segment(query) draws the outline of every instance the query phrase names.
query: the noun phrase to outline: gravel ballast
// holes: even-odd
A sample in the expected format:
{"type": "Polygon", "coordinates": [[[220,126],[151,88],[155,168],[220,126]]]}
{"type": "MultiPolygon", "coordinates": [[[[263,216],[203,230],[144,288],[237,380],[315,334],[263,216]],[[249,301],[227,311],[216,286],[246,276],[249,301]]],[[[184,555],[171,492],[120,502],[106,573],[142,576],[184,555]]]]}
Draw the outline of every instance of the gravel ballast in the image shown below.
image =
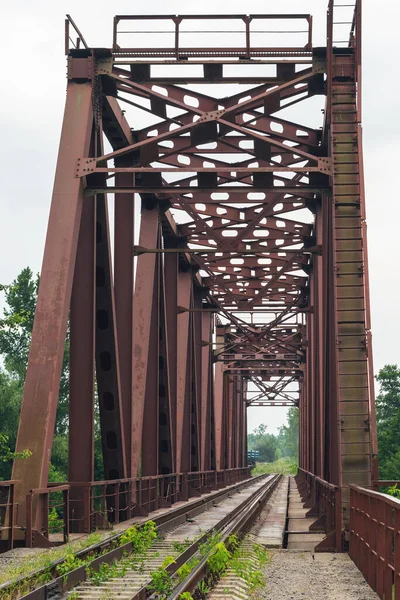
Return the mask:
{"type": "Polygon", "coordinates": [[[256,600],[322,600],[378,600],[378,596],[369,586],[358,569],[347,554],[336,554],[324,553],[314,554],[314,559],[311,552],[280,550],[271,550],[271,562],[267,564],[264,571],[266,583],[266,587],[255,594],[256,600]]]}

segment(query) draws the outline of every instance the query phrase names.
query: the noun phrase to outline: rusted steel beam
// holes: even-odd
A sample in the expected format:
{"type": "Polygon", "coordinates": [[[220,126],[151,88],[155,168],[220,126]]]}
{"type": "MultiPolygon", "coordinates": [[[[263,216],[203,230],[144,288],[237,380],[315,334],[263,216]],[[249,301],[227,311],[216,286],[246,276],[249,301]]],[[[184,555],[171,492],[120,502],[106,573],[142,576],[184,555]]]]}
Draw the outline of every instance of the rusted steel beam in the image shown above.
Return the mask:
{"type": "MultiPolygon", "coordinates": [[[[70,353],[68,455],[68,481],[90,481],[94,479],[94,400],[95,390],[94,386],[95,344],[95,234],[96,204],[92,202],[84,202],[83,204],[77,253],[72,292],[70,314],[70,353]]],[[[79,519],[83,517],[83,489],[73,489],[70,494],[74,511],[72,518],[73,531],[83,531],[78,523],[79,519]]]]}
{"type": "MultiPolygon", "coordinates": [[[[158,470],[159,474],[175,473],[175,429],[173,424],[175,417],[174,396],[170,379],[174,377],[174,389],[176,389],[176,361],[170,355],[168,341],[169,337],[172,333],[169,328],[167,298],[170,292],[170,285],[174,281],[170,281],[166,276],[166,265],[159,260],[159,277],[160,281],[159,304],[160,323],[159,336],[159,387],[158,391],[159,401],[159,418],[158,422],[159,450],[159,463],[158,470]]],[[[176,323],[176,313],[174,322],[176,323]]]]}
{"type": "Polygon", "coordinates": [[[49,467],[66,334],[83,201],[83,183],[75,177],[76,158],[83,153],[88,155],[93,123],[92,82],[78,83],[71,80],[68,84],[67,96],[46,241],[29,358],[25,383],[16,448],[18,452],[28,448],[33,452],[29,461],[15,461],[13,468],[13,479],[22,480],[24,485],[17,486],[16,499],[20,507],[19,518],[22,524],[24,516],[25,495],[29,489],[46,487],[49,467]]]}
{"type": "MultiPolygon", "coordinates": [[[[160,449],[159,430],[160,412],[159,408],[160,394],[160,371],[159,367],[160,355],[160,332],[162,325],[160,311],[160,301],[162,294],[160,287],[160,256],[155,256],[154,274],[150,296],[146,297],[149,324],[148,337],[146,341],[148,347],[147,354],[147,367],[145,373],[145,384],[142,437],[141,448],[141,472],[144,477],[159,474],[159,457],[160,449]]],[[[159,231],[157,226],[157,239],[159,242],[159,231]]],[[[135,296],[135,302],[139,299],[135,296]]]]}
{"type": "MultiPolygon", "coordinates": [[[[139,475],[143,430],[143,423],[145,406],[146,388],[149,366],[149,346],[151,327],[151,311],[156,273],[156,255],[142,255],[137,260],[133,316],[133,346],[132,369],[132,436],[131,461],[132,477],[139,475]]],[[[159,213],[158,206],[147,208],[143,206],[141,215],[140,244],[149,244],[156,248],[158,238],[159,224],[159,213]]]]}
{"type": "Polygon", "coordinates": [[[201,340],[202,344],[201,351],[201,425],[200,464],[203,471],[211,469],[211,451],[212,447],[211,440],[211,395],[213,376],[211,349],[209,343],[211,336],[211,314],[208,312],[204,312],[201,316],[201,340]]]}
{"type": "MultiPolygon", "coordinates": [[[[120,375],[120,384],[125,444],[125,454],[127,462],[127,473],[131,474],[131,424],[132,402],[132,349],[134,273],[133,256],[131,250],[134,244],[134,199],[124,195],[120,198],[116,197],[114,212],[114,285],[116,320],[118,341],[118,352],[120,375]]],[[[121,173],[116,175],[116,182],[127,186],[133,182],[130,174],[121,173]]]]}
{"type": "Polygon", "coordinates": [[[179,471],[176,466],[177,456],[176,444],[177,438],[177,403],[176,399],[177,395],[177,359],[178,351],[177,347],[178,329],[178,315],[177,311],[178,299],[178,256],[173,255],[166,255],[164,259],[164,268],[163,273],[164,279],[165,307],[165,338],[167,363],[166,363],[168,382],[169,404],[171,427],[171,459],[173,472],[178,473],[179,471]]]}
{"type": "MultiPolygon", "coordinates": [[[[191,391],[192,383],[190,379],[190,362],[191,350],[189,345],[191,332],[190,323],[190,316],[188,312],[178,313],[177,320],[177,383],[176,406],[176,464],[178,473],[190,471],[191,455],[188,451],[190,442],[190,437],[191,401],[192,395],[191,391]]],[[[178,272],[177,283],[177,300],[179,306],[190,308],[192,299],[192,290],[191,271],[178,272]]]]}
{"type": "Polygon", "coordinates": [[[122,404],[120,386],[119,361],[112,268],[108,210],[105,197],[99,194],[96,199],[96,331],[95,342],[96,371],[103,456],[104,472],[107,479],[118,479],[126,477],[126,463],[122,404]]]}

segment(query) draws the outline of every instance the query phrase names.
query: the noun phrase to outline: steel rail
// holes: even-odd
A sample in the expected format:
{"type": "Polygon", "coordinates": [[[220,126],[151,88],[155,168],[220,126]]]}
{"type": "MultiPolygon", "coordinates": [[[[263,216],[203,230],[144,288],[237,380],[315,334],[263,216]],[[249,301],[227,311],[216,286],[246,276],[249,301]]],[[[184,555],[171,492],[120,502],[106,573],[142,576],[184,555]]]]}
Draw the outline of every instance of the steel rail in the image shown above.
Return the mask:
{"type": "MultiPolygon", "coordinates": [[[[139,528],[149,521],[155,522],[158,532],[165,533],[186,522],[188,516],[194,513],[199,514],[205,511],[217,501],[219,503],[228,498],[230,494],[246,488],[263,479],[266,475],[259,475],[206,495],[195,500],[191,500],[180,506],[173,508],[158,516],[144,520],[140,522],[134,519],[130,522],[126,522],[128,528],[136,524],[139,528]]],[[[20,597],[26,600],[46,600],[58,590],[58,594],[65,593],[86,580],[85,566],[80,567],[63,576],[55,576],[57,567],[64,562],[65,557],[54,562],[51,567],[53,579],[44,585],[33,590],[20,597]]],[[[93,554],[100,554],[99,558],[94,558],[90,568],[97,569],[102,562],[109,564],[121,558],[124,553],[130,553],[132,546],[130,542],[121,546],[116,546],[126,530],[121,530],[120,532],[98,543],[79,551],[74,555],[83,561],[93,554]]],[[[46,566],[27,575],[0,585],[0,597],[11,590],[15,590],[43,575],[48,571],[50,567],[46,566]]]]}
{"type": "MultiPolygon", "coordinates": [[[[257,491],[249,500],[243,508],[232,518],[225,528],[220,541],[227,544],[229,536],[245,533],[253,523],[283,475],[275,475],[266,486],[257,491]]],[[[167,600],[178,600],[184,592],[193,593],[199,583],[203,580],[207,573],[207,563],[214,550],[213,547],[201,560],[198,564],[190,573],[173,591],[170,595],[167,600]]],[[[155,594],[149,598],[156,599],[155,594]]],[[[139,597],[131,600],[141,600],[139,597]]]]}

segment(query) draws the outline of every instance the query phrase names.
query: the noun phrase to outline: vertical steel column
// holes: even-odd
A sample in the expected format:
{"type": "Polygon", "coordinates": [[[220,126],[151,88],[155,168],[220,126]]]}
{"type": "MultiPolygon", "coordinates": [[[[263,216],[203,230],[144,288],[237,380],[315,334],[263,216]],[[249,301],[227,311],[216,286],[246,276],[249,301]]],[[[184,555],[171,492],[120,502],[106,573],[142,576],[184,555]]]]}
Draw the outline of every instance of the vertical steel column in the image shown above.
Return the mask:
{"type": "Polygon", "coordinates": [[[234,432],[235,436],[235,467],[240,467],[241,465],[242,434],[242,429],[243,425],[241,408],[242,402],[242,377],[238,375],[237,379],[236,396],[235,419],[236,423],[234,432]]]}
{"type": "Polygon", "coordinates": [[[202,299],[203,293],[200,287],[194,284],[193,289],[193,298],[192,329],[193,366],[192,389],[192,411],[191,440],[192,458],[192,470],[200,470],[201,456],[201,444],[202,436],[201,431],[203,426],[202,401],[201,402],[202,386],[202,299]]]}
{"type": "MultiPolygon", "coordinates": [[[[214,392],[213,396],[214,404],[214,424],[215,454],[216,470],[219,471],[225,468],[225,452],[224,421],[224,373],[222,361],[216,361],[214,364],[214,392]]],[[[224,343],[224,326],[216,326],[216,355],[222,350],[224,343]]]]}
{"type": "MultiPolygon", "coordinates": [[[[23,481],[23,489],[17,486],[16,499],[19,505],[19,521],[23,523],[24,515],[25,494],[27,489],[46,487],[49,468],[66,334],[83,201],[83,180],[75,177],[78,157],[88,156],[93,122],[92,97],[92,82],[78,83],[70,81],[68,85],[66,104],[51,207],[29,358],[25,383],[16,448],[17,452],[29,448],[32,452],[30,460],[14,462],[12,478],[23,481]]],[[[87,80],[92,76],[87,59],[82,59],[87,67],[87,80]]]]}
{"type": "Polygon", "coordinates": [[[309,454],[309,471],[315,473],[315,456],[316,430],[315,424],[316,394],[316,374],[317,354],[315,318],[315,313],[317,309],[315,305],[315,272],[310,275],[310,310],[307,321],[308,359],[307,363],[308,369],[308,414],[308,432],[309,454]]]}
{"type": "Polygon", "coordinates": [[[226,383],[224,392],[225,408],[225,413],[224,418],[227,443],[227,453],[226,451],[227,459],[226,468],[230,469],[233,468],[233,418],[234,396],[234,391],[233,376],[229,374],[225,376],[226,383]]]}
{"type": "Polygon", "coordinates": [[[117,333],[116,328],[114,293],[111,259],[111,251],[107,201],[105,194],[97,194],[96,199],[97,206],[96,213],[96,351],[96,370],[104,469],[105,480],[119,479],[126,477],[126,468],[124,434],[122,419],[122,410],[120,388],[117,333]]]}
{"type": "MultiPolygon", "coordinates": [[[[68,480],[72,482],[92,481],[94,477],[94,377],[95,355],[95,234],[96,205],[92,198],[87,198],[83,204],[79,238],[71,300],[70,319],[70,357],[69,402],[68,457],[68,480]]],[[[72,526],[74,531],[83,531],[77,520],[83,518],[83,489],[71,488],[70,493],[72,526]]]]}
{"type": "MultiPolygon", "coordinates": [[[[172,404],[176,404],[176,400],[171,393],[170,377],[173,370],[176,372],[176,362],[174,359],[171,366],[168,348],[169,329],[167,316],[168,312],[167,305],[167,297],[170,291],[170,285],[172,281],[168,283],[168,294],[166,287],[166,273],[165,258],[160,256],[159,266],[160,274],[159,278],[160,292],[160,296],[159,317],[160,321],[159,334],[159,367],[158,371],[159,385],[158,395],[159,397],[159,462],[158,472],[161,474],[175,473],[175,438],[173,437],[172,426],[173,419],[172,408],[172,404]]],[[[175,325],[176,323],[176,303],[175,305],[175,325]]]]}
{"type": "MultiPolygon", "coordinates": [[[[371,437],[371,446],[372,480],[379,480],[378,459],[378,448],[375,399],[375,387],[372,340],[371,323],[370,294],[367,231],[365,196],[364,173],[363,148],[362,141],[362,128],[360,124],[358,125],[359,153],[360,193],[360,203],[362,224],[361,226],[363,258],[365,269],[365,275],[364,296],[366,315],[367,345],[368,366],[369,388],[369,406],[371,437]]],[[[358,85],[358,92],[360,87],[360,68],[359,66],[358,85]]],[[[361,96],[359,93],[358,98],[358,107],[361,100],[361,96]]],[[[359,3],[360,9],[361,12],[361,3],[359,3]]],[[[358,18],[361,20],[361,13],[358,18]]]]}
{"type": "Polygon", "coordinates": [[[362,141],[358,137],[356,89],[357,67],[354,52],[350,48],[348,53],[334,54],[332,73],[332,99],[331,152],[334,163],[333,190],[334,263],[335,267],[336,336],[338,379],[338,408],[340,423],[340,460],[342,471],[340,485],[344,487],[342,494],[343,519],[346,526],[349,519],[349,483],[354,483],[367,487],[371,486],[371,435],[369,423],[369,386],[366,332],[367,328],[366,317],[364,271],[364,258],[362,250],[362,219],[360,204],[360,181],[358,148],[362,141]]]}
{"type": "Polygon", "coordinates": [[[202,327],[201,338],[201,407],[201,433],[200,470],[205,471],[211,469],[211,384],[212,379],[211,344],[212,340],[211,333],[211,312],[205,312],[201,314],[202,327]]]}
{"type": "Polygon", "coordinates": [[[244,379],[243,382],[242,410],[243,418],[242,416],[243,428],[243,436],[242,459],[241,466],[243,467],[247,466],[247,405],[246,401],[248,384],[246,379],[244,379]]]}
{"type": "Polygon", "coordinates": [[[189,451],[190,437],[191,382],[189,380],[189,360],[192,353],[189,348],[190,322],[190,312],[186,309],[190,309],[191,305],[192,275],[190,271],[180,271],[178,274],[178,290],[177,294],[178,304],[177,333],[177,383],[176,406],[176,461],[177,473],[190,472],[190,464],[191,452],[189,451]]]}
{"type": "MultiPolygon", "coordinates": [[[[127,474],[131,477],[131,450],[132,386],[132,352],[133,318],[134,271],[133,258],[134,232],[134,205],[135,195],[115,194],[114,223],[114,285],[119,364],[121,401],[125,444],[125,453],[127,464],[127,474]]],[[[133,187],[133,175],[129,173],[117,173],[115,177],[115,183],[117,187],[133,187]]],[[[130,166],[131,161],[120,159],[115,161],[118,167],[130,166]]]]}
{"type": "Polygon", "coordinates": [[[330,243],[328,260],[330,264],[332,299],[329,298],[332,308],[329,334],[332,362],[329,379],[333,391],[328,398],[331,423],[339,422],[339,432],[331,425],[328,433],[334,438],[330,455],[330,480],[342,487],[342,518],[347,529],[349,519],[349,483],[354,483],[367,487],[371,485],[372,464],[375,450],[373,416],[370,368],[368,351],[370,330],[367,257],[365,251],[365,212],[363,208],[363,193],[362,144],[360,123],[361,117],[361,2],[357,2],[355,18],[355,35],[349,48],[340,52],[332,47],[332,36],[334,4],[330,0],[328,17],[328,107],[329,141],[334,173],[332,179],[333,194],[328,229],[330,243]]]}
{"type": "MultiPolygon", "coordinates": [[[[133,315],[133,346],[132,369],[132,443],[131,454],[132,476],[139,475],[142,446],[143,423],[147,377],[149,362],[149,343],[151,327],[151,311],[156,271],[156,254],[142,254],[137,260],[133,315]]],[[[159,213],[158,206],[146,208],[142,206],[139,245],[146,248],[156,248],[159,228],[159,213]]]]}
{"type": "MultiPolygon", "coordinates": [[[[178,274],[178,255],[170,253],[164,256],[164,275],[165,297],[166,340],[167,369],[168,373],[169,397],[169,401],[171,424],[171,432],[172,472],[179,472],[176,465],[177,457],[176,443],[177,433],[176,413],[177,409],[177,328],[178,316],[177,312],[178,300],[177,284],[178,274]]],[[[174,240],[165,239],[164,242],[167,248],[170,243],[174,245],[174,240]]]]}
{"type": "Polygon", "coordinates": [[[335,289],[336,279],[334,259],[334,243],[333,220],[334,207],[331,197],[325,197],[323,201],[326,201],[328,206],[328,218],[326,240],[326,244],[328,249],[327,266],[327,286],[330,291],[327,295],[327,307],[328,323],[326,357],[327,365],[326,395],[327,401],[327,413],[326,417],[327,431],[327,441],[326,446],[329,458],[329,474],[328,481],[336,485],[340,485],[342,468],[340,454],[339,430],[338,383],[337,345],[336,298],[332,291],[335,289]]]}
{"type": "Polygon", "coordinates": [[[225,452],[223,430],[223,399],[224,379],[223,366],[222,362],[216,362],[214,365],[215,372],[214,377],[214,422],[215,454],[216,470],[219,471],[224,468],[224,454],[225,452]]]}
{"type": "Polygon", "coordinates": [[[317,470],[316,474],[325,480],[325,405],[324,382],[325,373],[324,366],[325,354],[324,350],[325,338],[325,334],[324,330],[326,322],[325,305],[324,301],[325,279],[325,271],[323,263],[323,255],[325,252],[325,248],[323,244],[323,223],[326,210],[322,205],[322,203],[318,203],[316,207],[315,224],[316,244],[322,249],[321,254],[314,256],[316,281],[315,286],[316,321],[318,349],[316,360],[316,372],[317,382],[316,386],[317,418],[317,423],[316,427],[318,434],[316,450],[317,470]]]}
{"type": "MultiPolygon", "coordinates": [[[[159,369],[160,343],[160,255],[156,253],[153,286],[150,297],[147,298],[150,312],[150,321],[149,336],[147,340],[148,345],[147,366],[145,381],[144,408],[142,442],[141,446],[142,450],[142,468],[141,472],[142,476],[157,475],[159,462],[159,369]]],[[[159,247],[158,239],[159,235],[157,235],[157,242],[155,247],[159,247]]]]}

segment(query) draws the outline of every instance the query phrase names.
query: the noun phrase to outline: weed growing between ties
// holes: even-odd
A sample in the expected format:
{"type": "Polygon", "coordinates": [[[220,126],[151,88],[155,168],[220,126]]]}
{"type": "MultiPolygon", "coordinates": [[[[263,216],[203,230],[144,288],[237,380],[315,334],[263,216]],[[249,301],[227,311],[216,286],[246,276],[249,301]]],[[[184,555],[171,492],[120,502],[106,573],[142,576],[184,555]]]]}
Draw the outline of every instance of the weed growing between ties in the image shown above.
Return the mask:
{"type": "Polygon", "coordinates": [[[228,570],[242,579],[247,582],[251,594],[256,590],[263,587],[265,583],[264,577],[261,569],[270,559],[270,554],[261,546],[257,544],[253,544],[251,548],[241,549],[238,538],[233,535],[229,537],[226,544],[220,541],[218,535],[208,541],[203,550],[207,554],[212,550],[207,562],[207,573],[205,579],[200,582],[194,594],[194,600],[204,600],[213,587],[224,574],[228,570]]]}
{"type": "MultiPolygon", "coordinates": [[[[208,537],[206,541],[200,545],[198,555],[192,557],[185,563],[171,576],[167,568],[176,561],[173,556],[167,556],[160,567],[151,573],[152,580],[149,586],[149,590],[157,596],[161,600],[165,600],[171,593],[175,585],[183,581],[193,570],[204,556],[205,556],[215,547],[217,551],[216,555],[211,561],[214,569],[221,568],[221,564],[224,560],[222,556],[224,544],[221,544],[219,548],[216,548],[220,542],[220,534],[214,533],[208,537]]],[[[194,598],[188,591],[180,595],[180,600],[191,600],[204,597],[211,589],[205,582],[201,582],[196,592],[194,598]],[[203,595],[199,597],[200,590],[203,595]]],[[[183,553],[193,542],[187,539],[182,542],[174,542],[173,547],[174,551],[178,554],[183,553]]]]}
{"type": "Polygon", "coordinates": [[[152,521],[148,521],[140,528],[133,526],[126,530],[119,539],[119,547],[131,542],[132,546],[131,553],[123,556],[121,560],[110,563],[101,563],[99,568],[95,570],[91,568],[89,563],[86,567],[86,572],[88,580],[95,585],[104,583],[112,578],[124,577],[129,569],[140,571],[143,567],[144,555],[157,538],[156,524],[152,521]]]}
{"type": "MultiPolygon", "coordinates": [[[[22,564],[7,567],[0,575],[0,584],[23,577],[28,578],[24,581],[11,583],[1,594],[2,600],[15,600],[39,586],[49,582],[55,577],[62,576],[65,583],[70,572],[84,565],[88,576],[93,583],[105,582],[112,577],[122,576],[128,568],[140,568],[141,563],[140,558],[153,543],[157,537],[156,524],[152,521],[148,521],[141,527],[132,526],[128,529],[106,549],[94,551],[84,558],[80,558],[77,553],[107,539],[110,535],[95,533],[89,535],[86,539],[71,543],[59,548],[55,548],[28,559],[22,564]],[[103,562],[98,570],[91,569],[90,565],[94,559],[107,553],[111,550],[124,545],[129,542],[132,544],[132,553],[124,557],[121,562],[109,564],[103,562]],[[43,570],[39,575],[34,575],[33,571],[43,570]],[[61,560],[63,561],[55,567],[54,563],[61,560]]],[[[73,597],[74,592],[70,592],[69,598],[73,597]]]]}
{"type": "Polygon", "coordinates": [[[167,570],[167,567],[172,564],[176,562],[173,556],[167,556],[164,560],[161,566],[155,571],[151,573],[152,580],[148,588],[153,592],[157,594],[157,596],[163,599],[168,597],[171,593],[173,588],[173,581],[170,575],[167,570]]]}
{"type": "MultiPolygon", "coordinates": [[[[23,563],[15,565],[12,564],[4,568],[0,574],[0,584],[10,582],[9,586],[1,592],[1,600],[14,600],[34,589],[49,582],[53,577],[61,574],[56,571],[54,563],[64,559],[71,562],[70,555],[89,548],[107,538],[108,536],[97,533],[93,533],[83,540],[78,540],[60,547],[50,549],[25,559],[23,563]],[[41,570],[40,575],[35,575],[34,572],[41,570]],[[14,581],[21,578],[26,578],[22,581],[14,581]]],[[[61,567],[61,564],[56,567],[61,567]]]]}
{"type": "Polygon", "coordinates": [[[178,578],[178,581],[181,582],[188,576],[195,567],[199,563],[200,559],[196,557],[192,557],[190,560],[185,563],[177,570],[176,574],[178,578]]]}
{"type": "Polygon", "coordinates": [[[174,551],[181,553],[182,553],[190,546],[192,542],[188,539],[186,539],[182,542],[176,541],[173,542],[173,547],[174,551]]]}

